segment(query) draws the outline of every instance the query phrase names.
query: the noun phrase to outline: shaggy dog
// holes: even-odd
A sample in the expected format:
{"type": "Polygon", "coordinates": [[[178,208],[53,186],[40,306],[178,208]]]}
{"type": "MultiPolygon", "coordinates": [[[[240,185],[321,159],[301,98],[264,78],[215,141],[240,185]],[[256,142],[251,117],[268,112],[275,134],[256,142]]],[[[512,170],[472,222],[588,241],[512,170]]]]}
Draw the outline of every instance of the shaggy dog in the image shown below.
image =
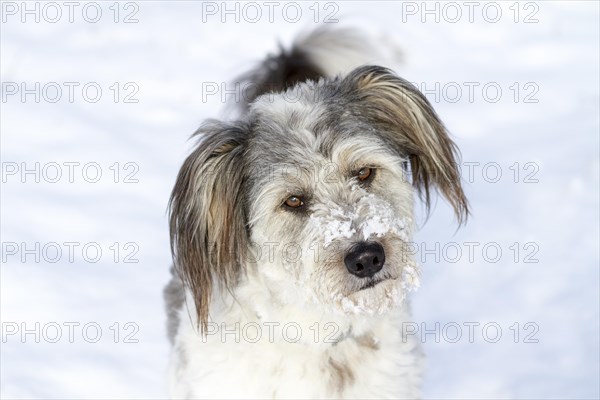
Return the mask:
{"type": "Polygon", "coordinates": [[[237,82],[246,82],[240,118],[230,122],[209,120],[197,130],[198,144],[180,169],[170,202],[171,241],[174,260],[173,278],[165,290],[169,320],[169,333],[173,346],[170,374],[171,395],[180,398],[419,398],[423,357],[417,340],[403,331],[403,323],[411,320],[406,294],[418,286],[419,269],[408,250],[414,226],[413,205],[415,194],[429,207],[431,191],[439,191],[453,207],[460,223],[468,215],[468,205],[460,184],[456,147],[431,105],[415,87],[386,68],[367,64],[348,71],[348,66],[359,64],[364,42],[348,31],[319,29],[297,40],[291,49],[272,56],[237,82]]]}

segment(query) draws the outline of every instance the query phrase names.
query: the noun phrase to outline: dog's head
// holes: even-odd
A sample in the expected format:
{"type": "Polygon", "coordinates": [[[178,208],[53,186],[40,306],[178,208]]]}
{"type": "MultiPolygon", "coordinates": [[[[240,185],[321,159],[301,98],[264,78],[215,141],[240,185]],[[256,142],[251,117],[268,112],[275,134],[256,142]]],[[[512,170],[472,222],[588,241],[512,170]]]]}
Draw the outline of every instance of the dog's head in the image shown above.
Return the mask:
{"type": "Polygon", "coordinates": [[[381,67],[368,66],[356,69],[343,78],[303,83],[285,93],[264,95],[255,100],[246,119],[235,123],[209,122],[199,129],[200,143],[183,165],[171,198],[171,238],[176,267],[194,295],[199,321],[206,324],[213,285],[233,289],[242,274],[258,278],[268,286],[276,301],[304,303],[348,313],[371,313],[385,311],[402,300],[406,291],[416,284],[418,271],[406,250],[413,226],[413,199],[415,190],[429,207],[431,189],[436,189],[448,199],[461,222],[468,213],[467,202],[461,188],[455,146],[426,98],[409,83],[381,67]]]}

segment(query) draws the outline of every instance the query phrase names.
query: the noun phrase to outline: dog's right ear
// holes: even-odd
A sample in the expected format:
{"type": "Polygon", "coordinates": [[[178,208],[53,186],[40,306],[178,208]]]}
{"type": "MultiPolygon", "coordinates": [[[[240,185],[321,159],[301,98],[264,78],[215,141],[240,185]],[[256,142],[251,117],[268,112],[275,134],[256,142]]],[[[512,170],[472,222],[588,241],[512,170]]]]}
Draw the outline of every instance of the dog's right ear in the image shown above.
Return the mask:
{"type": "Polygon", "coordinates": [[[214,284],[218,284],[222,288],[229,289],[236,281],[245,257],[247,246],[247,239],[243,200],[243,153],[248,133],[242,124],[232,124],[211,120],[201,126],[193,136],[200,136],[198,147],[188,156],[179,172],[169,203],[171,247],[175,267],[181,278],[192,292],[196,308],[198,321],[202,332],[206,331],[208,321],[209,307],[214,284]]]}

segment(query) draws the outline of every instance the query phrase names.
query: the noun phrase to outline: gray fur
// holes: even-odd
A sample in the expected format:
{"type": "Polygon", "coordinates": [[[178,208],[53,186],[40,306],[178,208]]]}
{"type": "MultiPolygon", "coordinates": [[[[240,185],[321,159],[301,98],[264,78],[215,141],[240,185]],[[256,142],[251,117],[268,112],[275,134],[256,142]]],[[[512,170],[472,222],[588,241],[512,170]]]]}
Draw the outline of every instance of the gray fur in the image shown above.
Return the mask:
{"type": "Polygon", "coordinates": [[[185,301],[185,294],[183,281],[180,278],[173,267],[171,267],[171,278],[169,282],[165,287],[163,291],[163,297],[165,302],[165,306],[167,314],[167,333],[170,342],[173,346],[175,337],[180,320],[179,313],[185,301]]]}

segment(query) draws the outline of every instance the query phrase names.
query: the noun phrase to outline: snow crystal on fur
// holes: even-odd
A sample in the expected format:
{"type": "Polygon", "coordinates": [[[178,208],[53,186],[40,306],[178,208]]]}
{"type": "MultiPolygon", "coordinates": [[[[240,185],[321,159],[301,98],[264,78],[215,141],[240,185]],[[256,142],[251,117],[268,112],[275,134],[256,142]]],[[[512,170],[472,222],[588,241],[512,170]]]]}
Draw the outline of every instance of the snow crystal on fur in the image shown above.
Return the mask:
{"type": "Polygon", "coordinates": [[[396,217],[394,210],[391,205],[371,194],[363,197],[354,208],[345,210],[338,206],[335,206],[330,209],[330,214],[326,216],[311,216],[311,227],[317,231],[322,240],[323,247],[327,249],[334,241],[345,238],[350,238],[358,232],[353,225],[355,220],[362,220],[358,226],[358,230],[362,233],[362,239],[367,240],[377,237],[381,237],[389,232],[397,235],[403,240],[408,241],[408,231],[410,220],[404,217],[400,218],[396,217]]]}

